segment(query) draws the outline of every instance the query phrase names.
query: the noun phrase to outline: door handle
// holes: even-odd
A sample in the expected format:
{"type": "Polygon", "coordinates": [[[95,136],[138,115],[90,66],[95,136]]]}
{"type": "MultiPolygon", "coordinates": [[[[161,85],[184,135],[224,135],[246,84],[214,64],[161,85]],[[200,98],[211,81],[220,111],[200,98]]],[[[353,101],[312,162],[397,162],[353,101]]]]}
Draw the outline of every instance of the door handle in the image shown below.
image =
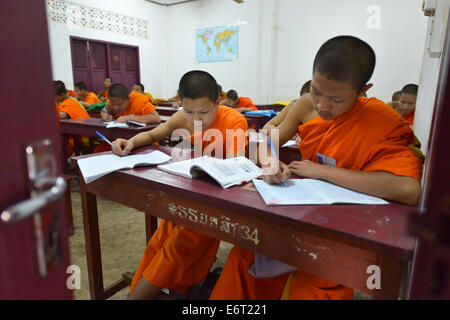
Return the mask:
{"type": "Polygon", "coordinates": [[[29,217],[38,212],[43,208],[57,201],[64,195],[67,188],[67,184],[64,178],[60,177],[55,178],[47,180],[47,182],[51,183],[52,187],[36,196],[18,203],[8,208],[2,212],[0,216],[0,220],[6,223],[10,223],[19,221],[29,217]]]}

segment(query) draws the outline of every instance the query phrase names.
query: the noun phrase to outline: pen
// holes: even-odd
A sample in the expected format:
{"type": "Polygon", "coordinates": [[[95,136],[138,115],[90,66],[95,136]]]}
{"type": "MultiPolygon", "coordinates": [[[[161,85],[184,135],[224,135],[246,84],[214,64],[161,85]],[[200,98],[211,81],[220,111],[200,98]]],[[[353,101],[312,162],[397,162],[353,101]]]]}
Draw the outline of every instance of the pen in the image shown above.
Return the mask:
{"type": "MultiPolygon", "coordinates": [[[[271,150],[271,154],[273,158],[274,158],[277,163],[278,163],[278,159],[274,148],[272,142],[271,144],[271,140],[269,137],[269,142],[271,150]]],[[[284,186],[286,186],[286,182],[283,181],[282,184],[284,186]]]]}
{"type": "Polygon", "coordinates": [[[97,136],[98,135],[105,141],[110,145],[112,146],[112,144],[107,138],[97,131],[96,132],[97,136]]]}

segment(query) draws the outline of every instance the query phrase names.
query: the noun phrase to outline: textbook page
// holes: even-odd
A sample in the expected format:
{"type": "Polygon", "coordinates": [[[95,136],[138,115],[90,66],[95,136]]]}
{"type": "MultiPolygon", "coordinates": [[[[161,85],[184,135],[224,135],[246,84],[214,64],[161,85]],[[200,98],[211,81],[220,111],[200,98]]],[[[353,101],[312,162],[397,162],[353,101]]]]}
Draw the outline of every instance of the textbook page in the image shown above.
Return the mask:
{"type": "Polygon", "coordinates": [[[158,168],[164,171],[190,178],[194,178],[202,174],[206,173],[214,179],[224,188],[250,181],[261,174],[261,169],[248,159],[244,157],[231,158],[227,159],[219,159],[207,156],[186,160],[158,166],[158,168]]]}
{"type": "Polygon", "coordinates": [[[267,205],[294,205],[317,204],[328,204],[328,201],[322,197],[307,185],[303,184],[302,179],[288,179],[286,182],[286,186],[269,184],[262,180],[255,179],[253,182],[256,188],[266,204],[267,205]]]}
{"type": "MultiPolygon", "coordinates": [[[[236,185],[244,184],[261,175],[261,169],[247,158],[243,157],[239,157],[224,159],[209,158],[209,159],[196,165],[193,169],[200,168],[207,173],[219,183],[223,188],[227,188],[236,185]]],[[[191,175],[193,171],[191,168],[191,175]]]]}
{"type": "Polygon", "coordinates": [[[158,165],[158,167],[157,168],[163,171],[183,176],[188,178],[192,178],[196,177],[192,175],[190,171],[192,166],[201,162],[202,161],[204,161],[203,157],[199,158],[195,158],[181,161],[173,162],[163,165],[158,165]]]}
{"type": "Polygon", "coordinates": [[[89,183],[109,173],[122,169],[130,169],[134,167],[157,165],[169,161],[171,157],[162,152],[156,150],[150,153],[137,155],[131,155],[122,157],[112,154],[95,156],[78,160],[78,165],[85,181],[85,183],[89,183]]]}
{"type": "Polygon", "coordinates": [[[106,128],[110,128],[123,127],[127,128],[129,127],[128,124],[124,123],[114,122],[116,121],[111,121],[109,122],[104,122],[104,123],[106,126],[106,128]]]}
{"type": "Polygon", "coordinates": [[[366,204],[388,204],[388,202],[381,198],[350,190],[325,181],[313,179],[303,179],[303,183],[309,186],[310,190],[314,190],[318,193],[331,204],[334,203],[343,203],[366,204]]]}

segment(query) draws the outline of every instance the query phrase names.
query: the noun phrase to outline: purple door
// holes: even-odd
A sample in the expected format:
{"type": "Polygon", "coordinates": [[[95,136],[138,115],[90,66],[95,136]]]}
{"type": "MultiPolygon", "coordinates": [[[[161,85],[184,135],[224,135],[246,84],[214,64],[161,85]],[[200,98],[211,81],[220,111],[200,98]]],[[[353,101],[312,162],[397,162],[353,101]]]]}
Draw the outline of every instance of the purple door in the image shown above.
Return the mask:
{"type": "Polygon", "coordinates": [[[66,183],[60,176],[61,170],[58,159],[60,147],[51,70],[45,1],[23,0],[22,1],[0,1],[0,37],[6,46],[2,47],[2,56],[7,57],[0,60],[0,67],[2,71],[2,84],[0,88],[3,103],[4,110],[0,119],[0,209],[0,299],[72,299],[72,293],[67,284],[68,279],[69,253],[67,223],[63,198],[66,183]]]}
{"type": "Polygon", "coordinates": [[[84,82],[89,90],[92,86],[91,77],[91,70],[88,43],[87,41],[75,39],[71,39],[72,66],[73,70],[74,85],[79,82],[84,82]]]}
{"type": "Polygon", "coordinates": [[[91,65],[90,73],[91,79],[91,85],[87,88],[91,91],[96,93],[104,89],[104,79],[108,76],[107,69],[106,48],[106,44],[89,41],[89,54],[91,65]]]}
{"type": "Polygon", "coordinates": [[[411,230],[419,238],[415,252],[409,294],[409,299],[450,299],[450,144],[450,84],[449,79],[450,57],[450,34],[447,27],[447,31],[441,63],[438,86],[430,135],[430,140],[424,174],[424,185],[420,207],[420,213],[411,217],[411,230]]]}
{"type": "Polygon", "coordinates": [[[110,74],[113,79],[114,83],[122,83],[131,91],[132,87],[134,83],[139,82],[139,72],[138,53],[137,48],[133,47],[124,46],[116,45],[111,45],[109,50],[110,54],[110,74]]]}

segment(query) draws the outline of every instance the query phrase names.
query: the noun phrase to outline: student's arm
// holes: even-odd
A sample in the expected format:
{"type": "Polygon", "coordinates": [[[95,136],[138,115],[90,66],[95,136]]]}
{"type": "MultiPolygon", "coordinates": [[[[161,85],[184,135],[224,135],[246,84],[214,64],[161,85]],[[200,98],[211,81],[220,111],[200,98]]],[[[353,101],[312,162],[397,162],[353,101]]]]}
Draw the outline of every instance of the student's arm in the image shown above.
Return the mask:
{"type": "MultiPolygon", "coordinates": [[[[279,141],[272,141],[275,148],[279,148],[297,133],[298,125],[307,122],[316,116],[310,95],[306,93],[291,106],[283,120],[278,127],[279,141]]],[[[291,172],[288,166],[280,161],[277,163],[271,155],[269,143],[265,144],[260,144],[258,147],[258,163],[263,169],[263,180],[272,184],[279,184],[287,179],[291,173],[291,172]]],[[[273,128],[270,136],[274,138],[273,128]]]]}
{"type": "Polygon", "coordinates": [[[289,110],[293,104],[294,103],[290,103],[281,110],[279,114],[266,123],[263,128],[267,130],[267,134],[270,134],[271,129],[273,129],[280,125],[289,111],[289,110]]]}
{"type": "Polygon", "coordinates": [[[305,178],[319,179],[327,181],[343,187],[386,199],[395,201],[409,205],[414,205],[418,202],[420,194],[420,181],[414,178],[405,176],[397,176],[389,172],[383,171],[361,171],[339,168],[325,165],[321,165],[308,160],[302,161],[293,161],[288,167],[292,173],[305,178]]]}
{"type": "Polygon", "coordinates": [[[59,114],[60,115],[60,119],[70,119],[69,115],[65,112],[60,111],[59,114]]]}
{"type": "Polygon", "coordinates": [[[171,134],[175,129],[181,128],[185,128],[185,119],[184,115],[182,111],[178,111],[164,123],[153,129],[149,131],[140,133],[136,135],[132,138],[127,140],[123,139],[117,139],[113,142],[112,151],[116,154],[122,156],[128,155],[133,149],[148,145],[160,141],[171,134]]]}
{"type": "Polygon", "coordinates": [[[241,107],[243,108],[236,108],[235,110],[241,113],[244,113],[249,111],[253,111],[253,109],[251,108],[241,107]]]}
{"type": "Polygon", "coordinates": [[[160,123],[161,121],[159,114],[155,111],[151,113],[146,115],[130,115],[122,116],[117,119],[117,122],[121,123],[120,122],[124,123],[129,120],[143,123],[147,124],[160,123]]]}
{"type": "Polygon", "coordinates": [[[88,108],[92,105],[90,103],[78,100],[78,102],[86,109],[90,109],[88,108]]]}

